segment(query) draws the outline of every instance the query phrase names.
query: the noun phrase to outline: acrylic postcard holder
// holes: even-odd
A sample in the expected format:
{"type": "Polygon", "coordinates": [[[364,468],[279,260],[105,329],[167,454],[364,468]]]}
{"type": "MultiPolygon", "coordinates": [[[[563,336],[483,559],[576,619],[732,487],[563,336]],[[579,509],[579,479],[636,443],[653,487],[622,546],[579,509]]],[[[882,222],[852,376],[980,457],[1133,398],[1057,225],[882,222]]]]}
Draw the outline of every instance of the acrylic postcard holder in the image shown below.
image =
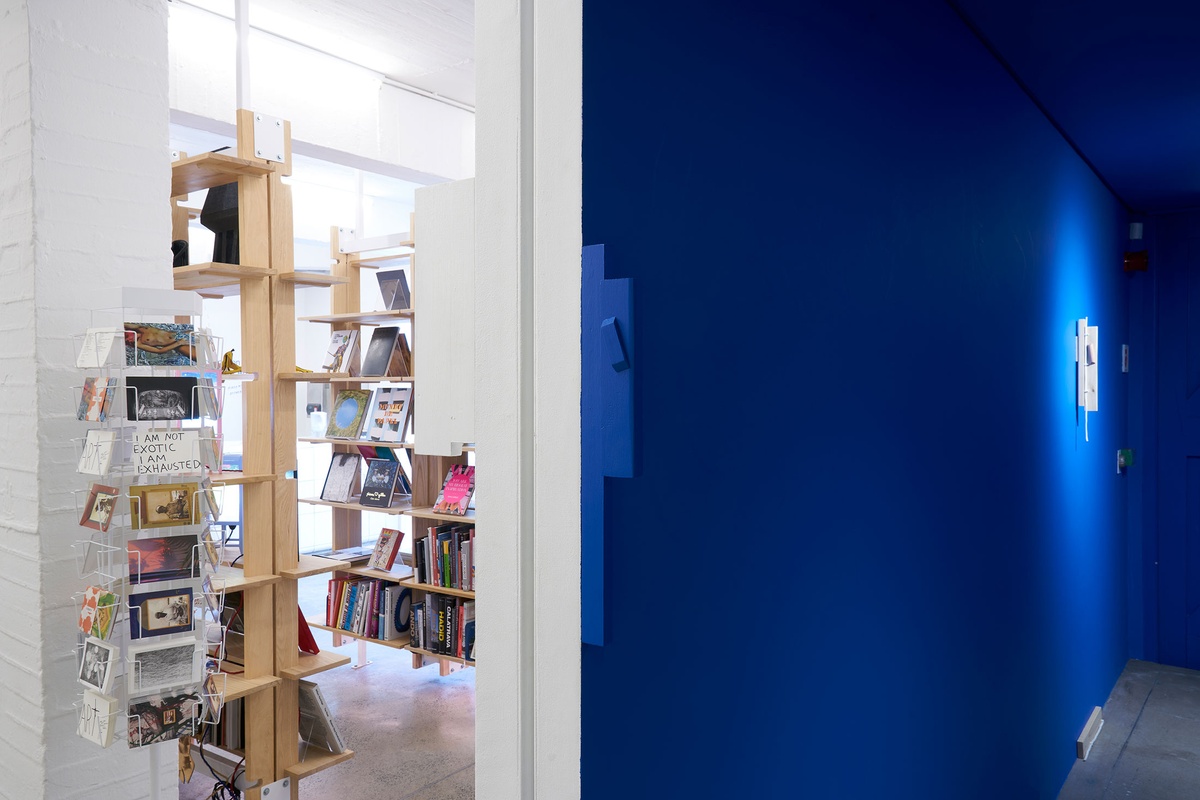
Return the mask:
{"type": "Polygon", "coordinates": [[[118,584],[124,576],[127,563],[127,550],[100,539],[104,535],[97,531],[95,536],[86,540],[76,540],[72,546],[75,554],[77,569],[77,577],[81,579],[94,579],[93,583],[109,588],[118,584]]]}

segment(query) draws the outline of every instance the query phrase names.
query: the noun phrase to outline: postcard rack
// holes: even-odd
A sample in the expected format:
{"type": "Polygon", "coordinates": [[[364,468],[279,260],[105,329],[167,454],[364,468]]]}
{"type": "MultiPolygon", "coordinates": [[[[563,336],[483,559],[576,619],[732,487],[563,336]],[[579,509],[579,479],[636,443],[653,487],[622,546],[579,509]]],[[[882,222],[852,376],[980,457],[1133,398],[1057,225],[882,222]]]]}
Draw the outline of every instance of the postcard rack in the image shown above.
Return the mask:
{"type": "Polygon", "coordinates": [[[221,682],[208,678],[218,671],[226,634],[219,620],[204,611],[213,605],[214,577],[222,571],[221,550],[211,538],[208,526],[221,515],[213,484],[220,467],[220,437],[214,428],[221,415],[218,339],[204,328],[199,299],[187,292],[124,288],[113,305],[93,312],[90,326],[75,337],[77,366],[85,376],[73,401],[85,433],[77,441],[78,469],[90,483],[75,493],[80,528],[86,535],[75,543],[78,576],[83,586],[79,596],[79,735],[103,747],[124,739],[128,747],[142,747],[197,733],[204,717],[219,715],[221,682]]]}

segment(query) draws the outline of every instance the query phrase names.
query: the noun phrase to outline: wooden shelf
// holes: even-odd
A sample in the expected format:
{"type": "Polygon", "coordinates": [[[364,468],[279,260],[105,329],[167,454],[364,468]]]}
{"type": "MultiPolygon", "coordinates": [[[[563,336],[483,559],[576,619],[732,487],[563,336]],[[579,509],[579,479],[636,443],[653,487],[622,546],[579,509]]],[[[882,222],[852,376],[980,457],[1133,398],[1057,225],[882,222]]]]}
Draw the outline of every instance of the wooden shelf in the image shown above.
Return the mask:
{"type": "Polygon", "coordinates": [[[429,584],[419,583],[414,580],[402,580],[399,585],[429,592],[469,599],[475,599],[475,591],[465,590],[429,584]]]}
{"type": "Polygon", "coordinates": [[[301,555],[295,568],[279,570],[279,576],[290,579],[298,579],[346,568],[350,566],[349,562],[308,555],[301,555]]]}
{"type": "Polygon", "coordinates": [[[279,280],[292,283],[298,286],[317,287],[328,287],[350,283],[350,278],[335,276],[326,273],[306,272],[292,272],[288,273],[279,273],[279,280]]]}
{"type": "Polygon", "coordinates": [[[216,262],[205,262],[172,269],[174,288],[181,291],[195,291],[207,297],[226,297],[240,294],[241,280],[245,278],[262,278],[275,274],[275,270],[265,267],[249,265],[227,264],[216,262]]]}
{"type": "Polygon", "coordinates": [[[374,578],[402,583],[412,577],[412,568],[399,564],[393,566],[393,571],[385,571],[368,567],[351,567],[338,571],[348,574],[370,578],[374,578]]]}
{"type": "Polygon", "coordinates": [[[393,376],[389,377],[369,376],[351,376],[346,373],[335,373],[313,372],[309,373],[295,372],[284,372],[277,375],[278,380],[313,383],[357,383],[370,384],[393,383],[411,383],[415,380],[413,376],[393,376]]]}
{"type": "Polygon", "coordinates": [[[407,643],[403,638],[392,640],[383,640],[371,638],[350,632],[345,630],[316,623],[310,620],[309,623],[310,627],[315,628],[348,638],[362,641],[387,647],[394,649],[405,650],[409,647],[407,643]]]}
{"type": "Polygon", "coordinates": [[[240,591],[244,589],[268,586],[278,582],[282,578],[278,575],[271,574],[248,577],[239,569],[231,569],[227,570],[223,567],[222,571],[213,576],[213,586],[219,588],[223,588],[227,594],[231,592],[240,591]]]}
{"type": "Polygon", "coordinates": [[[304,760],[285,769],[286,774],[295,780],[299,780],[349,760],[354,757],[354,751],[346,750],[339,754],[326,752],[319,754],[308,754],[304,760]]]}
{"type": "Polygon", "coordinates": [[[367,506],[357,503],[340,503],[322,500],[318,498],[299,498],[297,502],[313,505],[325,506],[356,511],[363,511],[395,515],[406,514],[411,507],[411,501],[406,499],[387,508],[367,506]]]}
{"type": "Polygon", "coordinates": [[[249,475],[239,472],[229,471],[231,472],[222,472],[212,473],[207,476],[215,485],[242,485],[254,483],[261,483],[275,480],[275,475],[249,475]]]}
{"type": "Polygon", "coordinates": [[[224,698],[226,702],[276,686],[283,681],[280,677],[271,675],[255,678],[248,678],[243,675],[225,673],[227,677],[224,698]]]}
{"type": "Polygon", "coordinates": [[[387,449],[411,449],[415,446],[410,443],[384,442],[369,440],[359,440],[328,438],[317,438],[301,437],[297,441],[309,443],[323,443],[339,445],[345,445],[368,446],[387,449]]]}
{"type": "MultiPolygon", "coordinates": [[[[410,259],[415,255],[415,251],[388,255],[380,255],[356,259],[354,258],[349,259],[349,263],[351,267],[366,269],[377,269],[384,267],[395,265],[399,262],[406,259],[410,259]]],[[[411,242],[407,246],[412,246],[411,242]]]]}
{"type": "Polygon", "coordinates": [[[431,507],[415,508],[402,512],[404,515],[453,522],[459,522],[467,524],[475,524],[476,520],[476,513],[475,509],[469,509],[467,515],[461,516],[438,513],[433,512],[431,507]]]}
{"type": "Polygon", "coordinates": [[[447,661],[460,664],[466,666],[474,667],[477,662],[446,655],[432,652],[413,647],[411,645],[405,648],[416,654],[434,659],[447,661]]]}
{"type": "Polygon", "coordinates": [[[224,185],[235,181],[242,176],[264,176],[271,172],[271,168],[264,163],[240,158],[222,153],[205,153],[182,159],[172,163],[172,181],[171,196],[176,197],[216,186],[224,185]]]}
{"type": "Polygon", "coordinates": [[[302,321],[332,324],[348,324],[381,325],[397,322],[403,319],[410,319],[414,314],[414,309],[402,309],[400,310],[389,310],[332,314],[297,318],[302,321]]]}
{"type": "Polygon", "coordinates": [[[289,679],[298,680],[316,674],[343,666],[350,663],[351,657],[327,650],[322,650],[316,654],[300,653],[296,666],[281,670],[281,675],[289,679]]]}

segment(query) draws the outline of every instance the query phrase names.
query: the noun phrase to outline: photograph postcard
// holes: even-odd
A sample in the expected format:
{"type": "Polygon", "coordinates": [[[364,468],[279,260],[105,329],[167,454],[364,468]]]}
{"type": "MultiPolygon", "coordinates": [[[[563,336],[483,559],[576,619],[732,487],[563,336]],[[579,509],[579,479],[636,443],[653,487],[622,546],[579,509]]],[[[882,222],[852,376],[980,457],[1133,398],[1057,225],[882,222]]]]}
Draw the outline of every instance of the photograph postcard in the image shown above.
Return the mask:
{"type": "Polygon", "coordinates": [[[206,466],[211,469],[217,466],[212,449],[215,438],[211,427],[196,429],[152,429],[134,432],[132,447],[133,460],[137,475],[181,475],[200,474],[206,466]]]}
{"type": "Polygon", "coordinates": [[[126,376],[126,400],[127,418],[132,421],[175,421],[200,418],[201,405],[198,393],[199,381],[198,377],[178,377],[134,376],[126,376]]]}
{"type": "Polygon", "coordinates": [[[114,592],[99,586],[89,586],[84,591],[78,628],[85,634],[106,641],[112,632],[113,622],[118,612],[120,599],[114,592]]]}
{"type": "Polygon", "coordinates": [[[111,690],[120,660],[120,651],[118,647],[94,637],[88,637],[84,642],[80,663],[78,678],[83,685],[102,694],[108,694],[111,690]]]}
{"type": "Polygon", "coordinates": [[[129,498],[133,529],[142,529],[191,525],[199,523],[202,519],[197,493],[200,485],[196,482],[129,486],[129,498]]]}
{"type": "Polygon", "coordinates": [[[77,418],[82,421],[100,422],[106,420],[117,383],[117,378],[99,378],[87,377],[84,382],[81,398],[77,413],[77,418]]]}
{"type": "Polygon", "coordinates": [[[127,688],[131,696],[174,687],[200,683],[203,662],[202,651],[194,637],[182,641],[176,640],[161,643],[129,644],[128,651],[127,688]]]}
{"type": "Polygon", "coordinates": [[[80,522],[81,526],[107,532],[111,521],[119,492],[116,487],[93,483],[89,489],[89,493],[80,522]]]}
{"type": "Polygon", "coordinates": [[[126,366],[194,366],[197,362],[197,347],[194,329],[191,324],[165,323],[139,323],[125,322],[124,327],[125,361],[126,366]]]}
{"type": "Polygon", "coordinates": [[[130,584],[135,584],[173,580],[186,580],[200,577],[200,569],[195,557],[198,543],[196,534],[130,540],[127,545],[130,584]]]}
{"type": "Polygon", "coordinates": [[[130,612],[130,629],[131,639],[140,639],[193,631],[193,590],[189,587],[178,589],[170,589],[141,593],[131,593],[129,598],[130,612]]]}
{"type": "Polygon", "coordinates": [[[202,711],[202,699],[200,694],[194,690],[167,695],[157,695],[131,700],[128,707],[128,746],[134,748],[196,735],[199,729],[202,711]]]}
{"type": "Polygon", "coordinates": [[[82,453],[77,468],[79,473],[101,476],[107,474],[111,466],[114,449],[117,443],[117,433],[113,430],[89,429],[82,446],[82,453]]]}

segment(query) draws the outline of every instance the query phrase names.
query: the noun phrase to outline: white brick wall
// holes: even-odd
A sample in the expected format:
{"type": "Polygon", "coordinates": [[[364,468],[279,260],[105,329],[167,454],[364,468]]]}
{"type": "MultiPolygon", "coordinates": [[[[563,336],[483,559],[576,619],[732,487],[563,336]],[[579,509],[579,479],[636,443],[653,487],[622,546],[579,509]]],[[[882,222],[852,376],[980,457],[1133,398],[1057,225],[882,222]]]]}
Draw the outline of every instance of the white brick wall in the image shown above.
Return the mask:
{"type": "MultiPolygon", "coordinates": [[[[85,428],[73,417],[80,372],[74,368],[72,335],[85,329],[106,285],[170,286],[166,8],[159,0],[0,0],[0,527],[0,693],[1,798],[149,797],[149,751],[128,751],[119,744],[106,752],[76,737],[76,609],[72,594],[80,590],[71,543],[80,536],[73,492],[88,485],[75,471],[74,438],[85,428]]],[[[176,797],[173,744],[161,745],[163,797],[176,797]]]]}

